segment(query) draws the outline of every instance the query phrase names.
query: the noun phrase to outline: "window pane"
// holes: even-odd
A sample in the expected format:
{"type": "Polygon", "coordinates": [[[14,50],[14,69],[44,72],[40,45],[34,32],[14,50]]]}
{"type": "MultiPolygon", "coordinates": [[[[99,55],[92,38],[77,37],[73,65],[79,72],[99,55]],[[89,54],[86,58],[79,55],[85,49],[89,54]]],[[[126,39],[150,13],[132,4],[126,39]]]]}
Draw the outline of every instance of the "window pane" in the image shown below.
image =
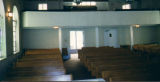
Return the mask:
{"type": "Polygon", "coordinates": [[[77,42],[76,46],[77,44],[77,49],[81,49],[83,46],[83,31],[76,31],[76,36],[77,42]]]}
{"type": "Polygon", "coordinates": [[[82,2],[81,4],[82,6],[86,6],[86,2],[82,2]]]}
{"type": "Polygon", "coordinates": [[[127,4],[126,7],[126,9],[130,9],[130,4],[127,4]]]}
{"type": "Polygon", "coordinates": [[[13,27],[16,27],[16,21],[14,19],[13,23],[13,27]]]}
{"type": "Polygon", "coordinates": [[[86,5],[89,6],[91,5],[91,2],[86,2],[86,5]]]}
{"type": "Polygon", "coordinates": [[[91,2],[91,6],[96,6],[96,2],[91,2]]]}
{"type": "Polygon", "coordinates": [[[2,48],[1,43],[2,39],[1,28],[0,31],[0,59],[2,55],[1,52],[1,46],[2,48]]]}
{"type": "Polygon", "coordinates": [[[38,6],[38,10],[42,10],[43,8],[43,4],[39,4],[38,6]]]}
{"type": "Polygon", "coordinates": [[[17,46],[16,45],[16,42],[14,40],[13,42],[13,47],[17,46]]]}
{"type": "Polygon", "coordinates": [[[76,38],[75,31],[70,31],[70,48],[72,49],[76,49],[76,38]]]}
{"type": "Polygon", "coordinates": [[[15,53],[16,52],[16,48],[14,46],[13,48],[13,52],[15,53]]]}
{"type": "Polygon", "coordinates": [[[16,37],[16,32],[13,32],[13,38],[15,41],[16,37]]]}
{"type": "Polygon", "coordinates": [[[131,9],[131,5],[129,4],[124,4],[126,5],[122,5],[122,9],[131,9]]]}
{"type": "Polygon", "coordinates": [[[72,2],[72,5],[74,6],[78,5],[76,3],[72,2]]]}
{"type": "Polygon", "coordinates": [[[47,4],[43,4],[43,10],[47,10],[48,9],[47,4]]]}
{"type": "Polygon", "coordinates": [[[122,9],[125,9],[125,5],[124,6],[123,4],[122,9]]]}

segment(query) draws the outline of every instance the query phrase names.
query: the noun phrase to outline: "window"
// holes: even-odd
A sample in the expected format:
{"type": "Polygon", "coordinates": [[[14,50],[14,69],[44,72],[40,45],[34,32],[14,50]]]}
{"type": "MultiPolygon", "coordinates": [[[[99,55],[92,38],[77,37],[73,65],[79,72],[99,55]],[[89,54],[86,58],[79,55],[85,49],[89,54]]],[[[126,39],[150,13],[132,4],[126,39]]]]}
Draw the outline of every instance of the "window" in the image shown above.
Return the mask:
{"type": "Polygon", "coordinates": [[[15,55],[16,51],[16,28],[17,22],[13,17],[13,52],[15,55]]]}
{"type": "Polygon", "coordinates": [[[13,54],[15,54],[19,52],[20,51],[19,46],[20,46],[19,41],[19,18],[18,11],[16,6],[14,6],[13,11],[13,54]]]}
{"type": "Polygon", "coordinates": [[[72,2],[72,5],[75,6],[96,6],[96,2],[92,1],[93,2],[81,2],[81,3],[77,5],[76,3],[72,2]]]}
{"type": "Polygon", "coordinates": [[[91,2],[91,6],[96,6],[96,2],[91,2]]]}
{"type": "Polygon", "coordinates": [[[5,32],[6,34],[5,25],[5,11],[4,7],[3,0],[0,0],[0,60],[4,59],[5,57],[6,59],[6,39],[5,32]]]}
{"type": "Polygon", "coordinates": [[[131,9],[131,4],[124,4],[123,6],[122,4],[122,9],[131,9]]]}
{"type": "MultiPolygon", "coordinates": [[[[2,36],[2,32],[0,27],[0,46],[2,45],[2,37],[1,39],[2,36]]],[[[0,49],[0,59],[2,56],[2,51],[1,46],[0,49]]],[[[1,21],[0,20],[0,22],[1,22],[1,21]]]]}
{"type": "Polygon", "coordinates": [[[48,6],[47,3],[42,3],[38,4],[38,10],[48,10],[48,6]]]}

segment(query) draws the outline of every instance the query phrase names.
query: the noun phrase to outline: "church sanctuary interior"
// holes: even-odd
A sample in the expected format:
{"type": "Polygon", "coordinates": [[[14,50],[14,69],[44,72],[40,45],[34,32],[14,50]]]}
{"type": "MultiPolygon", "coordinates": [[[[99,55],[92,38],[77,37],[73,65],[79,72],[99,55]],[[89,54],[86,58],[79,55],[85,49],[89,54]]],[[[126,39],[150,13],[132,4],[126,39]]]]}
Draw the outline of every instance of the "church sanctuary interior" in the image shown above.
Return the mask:
{"type": "Polygon", "coordinates": [[[160,81],[160,0],[0,0],[0,81],[17,81],[21,82],[26,81],[70,81],[99,82],[129,81],[160,81]]]}

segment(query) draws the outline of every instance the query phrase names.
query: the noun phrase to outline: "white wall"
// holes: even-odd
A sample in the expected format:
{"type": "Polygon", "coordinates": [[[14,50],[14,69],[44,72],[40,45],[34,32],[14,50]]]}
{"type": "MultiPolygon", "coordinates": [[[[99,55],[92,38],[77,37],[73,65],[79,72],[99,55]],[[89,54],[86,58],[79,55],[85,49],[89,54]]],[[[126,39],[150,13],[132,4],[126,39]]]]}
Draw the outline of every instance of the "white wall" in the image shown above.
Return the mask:
{"type": "Polygon", "coordinates": [[[131,41],[130,43],[130,30],[128,25],[128,27],[126,26],[120,26],[122,27],[118,28],[118,41],[119,45],[130,45],[131,41]]]}
{"type": "Polygon", "coordinates": [[[100,43],[100,46],[104,46],[104,34],[105,30],[107,30],[116,29],[117,31],[117,37],[118,45],[130,45],[130,33],[129,26],[115,26],[113,27],[103,27],[99,28],[99,37],[100,41],[99,39],[100,43]]]}
{"type": "MultiPolygon", "coordinates": [[[[136,28],[132,29],[134,30],[134,36],[133,34],[134,38],[134,43],[137,44],[142,44],[153,43],[160,42],[160,37],[159,39],[160,35],[160,27],[154,26],[141,26],[140,28],[136,28]]],[[[117,29],[118,36],[117,40],[118,38],[118,44],[121,45],[130,45],[130,30],[129,26],[117,26],[113,27],[107,27],[99,28],[99,35],[100,41],[99,39],[100,43],[100,46],[104,46],[104,32],[107,28],[108,30],[111,29],[117,29]]]]}
{"type": "Polygon", "coordinates": [[[85,29],[84,33],[85,31],[85,46],[88,47],[94,47],[92,46],[96,47],[96,37],[95,28],[87,28],[89,29],[85,29]]]}
{"type": "Polygon", "coordinates": [[[43,49],[58,48],[59,46],[58,31],[59,30],[51,29],[24,29],[23,32],[23,47],[29,49],[43,49]]]}
{"type": "Polygon", "coordinates": [[[99,46],[104,46],[104,28],[99,28],[99,46]]]}
{"type": "MultiPolygon", "coordinates": [[[[23,36],[23,44],[24,48],[31,49],[43,49],[58,48],[59,46],[58,34],[58,30],[52,29],[24,29],[23,36]]],[[[65,48],[69,48],[70,41],[69,32],[69,31],[74,30],[80,30],[84,31],[84,43],[85,47],[92,47],[96,46],[95,37],[95,29],[93,28],[63,28],[62,31],[62,47],[65,48]]]]}
{"type": "Polygon", "coordinates": [[[145,27],[147,26],[139,28],[134,28],[134,37],[135,35],[134,40],[135,44],[145,44],[158,42],[157,36],[158,38],[157,34],[157,30],[156,32],[157,28],[158,27],[149,26],[145,27]]]}
{"type": "Polygon", "coordinates": [[[156,33],[157,31],[157,36],[156,36],[159,44],[160,42],[160,24],[158,27],[157,25],[157,29],[156,33]]]}
{"type": "MultiPolygon", "coordinates": [[[[54,48],[58,48],[59,46],[58,33],[58,29],[25,29],[23,33],[23,44],[24,48],[37,49],[43,49],[54,48]]],[[[144,44],[156,42],[160,42],[160,37],[159,39],[160,33],[160,28],[153,26],[143,26],[139,28],[134,28],[134,40],[135,44],[144,44]]],[[[84,43],[85,47],[96,47],[96,42],[95,27],[86,27],[84,28],[62,28],[62,47],[65,48],[69,48],[70,41],[69,32],[70,31],[79,30],[84,31],[84,43]]],[[[118,36],[117,36],[119,46],[120,45],[130,45],[130,31],[129,26],[117,26],[113,27],[99,27],[99,46],[104,46],[104,31],[107,29],[117,29],[118,36]]]]}
{"type": "Polygon", "coordinates": [[[108,2],[96,2],[97,10],[109,10],[109,6],[108,2]]]}
{"type": "Polygon", "coordinates": [[[83,26],[87,27],[94,26],[100,26],[117,25],[124,25],[141,24],[143,25],[148,24],[159,24],[160,22],[160,20],[159,11],[111,11],[99,11],[93,12],[95,11],[89,12],[40,12],[32,11],[28,11],[23,13],[23,19],[24,28],[43,27],[50,27],[50,28],[54,26],[67,27],[76,27],[83,26]]]}

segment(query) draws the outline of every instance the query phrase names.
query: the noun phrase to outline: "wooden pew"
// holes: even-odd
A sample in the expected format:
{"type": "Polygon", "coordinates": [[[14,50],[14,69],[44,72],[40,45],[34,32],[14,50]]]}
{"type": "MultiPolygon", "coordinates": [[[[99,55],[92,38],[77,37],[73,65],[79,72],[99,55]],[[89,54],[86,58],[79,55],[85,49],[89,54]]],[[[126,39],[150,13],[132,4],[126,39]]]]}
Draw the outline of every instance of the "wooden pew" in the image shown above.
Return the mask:
{"type": "MultiPolygon", "coordinates": [[[[93,48],[91,49],[85,49],[80,52],[81,56],[80,54],[80,59],[85,65],[90,70],[94,76],[101,77],[102,77],[101,75],[103,71],[118,71],[118,70],[122,71],[128,69],[129,71],[136,70],[141,70],[146,68],[147,70],[148,62],[146,57],[144,57],[136,55],[133,56],[133,54],[130,50],[122,49],[106,48],[102,49],[98,48],[93,48]]],[[[125,75],[124,77],[126,77],[125,75]]]]}
{"type": "Polygon", "coordinates": [[[131,70],[124,70],[110,71],[103,71],[102,73],[102,77],[106,80],[111,81],[109,82],[116,81],[152,81],[155,79],[152,79],[152,73],[148,72],[148,70],[138,69],[134,69],[136,70],[133,69],[131,70]]]}
{"type": "Polygon", "coordinates": [[[39,76],[25,77],[12,77],[6,80],[9,81],[72,81],[72,75],[56,75],[54,76],[39,76]]]}
{"type": "Polygon", "coordinates": [[[66,75],[66,70],[64,68],[62,57],[60,52],[59,49],[40,49],[36,50],[28,50],[25,52],[25,56],[21,59],[20,58],[16,64],[16,66],[8,75],[8,76],[5,81],[71,81],[72,79],[72,75],[66,75]]]}
{"type": "Polygon", "coordinates": [[[92,75],[96,76],[97,77],[103,77],[101,76],[103,71],[110,71],[123,70],[135,70],[142,69],[146,69],[149,67],[144,63],[140,63],[137,62],[133,63],[124,63],[110,64],[99,65],[95,68],[96,69],[92,71],[92,75]]]}

